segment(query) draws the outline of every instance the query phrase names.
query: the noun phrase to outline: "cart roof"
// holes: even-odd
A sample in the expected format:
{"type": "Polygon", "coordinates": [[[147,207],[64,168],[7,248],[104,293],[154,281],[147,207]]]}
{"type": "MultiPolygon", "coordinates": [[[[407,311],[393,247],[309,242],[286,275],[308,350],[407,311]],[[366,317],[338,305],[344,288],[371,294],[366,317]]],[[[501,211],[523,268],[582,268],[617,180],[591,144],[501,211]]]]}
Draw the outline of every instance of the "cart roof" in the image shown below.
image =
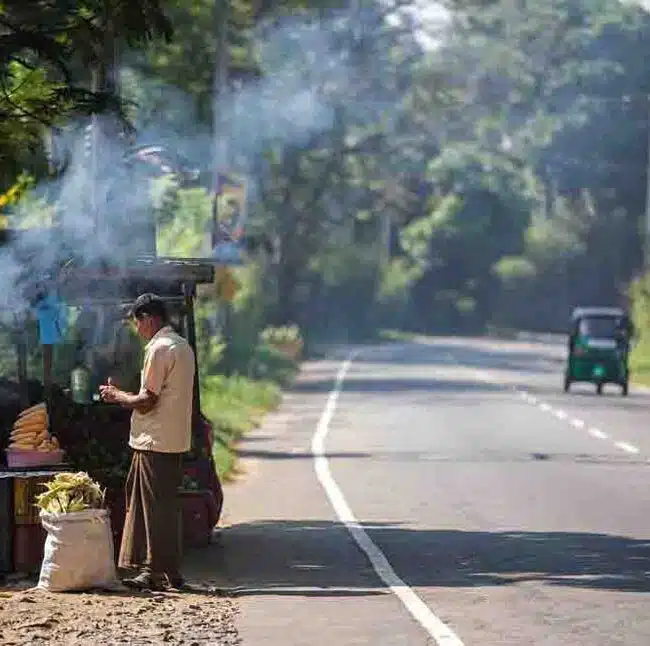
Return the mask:
{"type": "MultiPolygon", "coordinates": [[[[187,283],[204,284],[214,282],[216,263],[204,258],[182,258],[138,255],[114,265],[100,261],[90,266],[78,261],[75,251],[61,247],[59,251],[60,257],[58,261],[60,265],[65,267],[63,273],[65,282],[92,280],[110,281],[127,279],[170,280],[187,283]]],[[[17,259],[29,267],[31,258],[38,251],[39,247],[52,244],[52,232],[42,227],[27,230],[13,229],[0,229],[0,247],[9,245],[25,236],[27,237],[26,252],[18,252],[17,259]]]]}
{"type": "Polygon", "coordinates": [[[60,295],[69,302],[105,301],[109,300],[127,302],[146,292],[153,292],[166,299],[182,298],[188,286],[191,294],[197,284],[209,284],[214,282],[215,268],[211,263],[198,260],[183,260],[160,258],[137,259],[125,266],[117,267],[70,267],[63,270],[57,282],[60,295]]]}

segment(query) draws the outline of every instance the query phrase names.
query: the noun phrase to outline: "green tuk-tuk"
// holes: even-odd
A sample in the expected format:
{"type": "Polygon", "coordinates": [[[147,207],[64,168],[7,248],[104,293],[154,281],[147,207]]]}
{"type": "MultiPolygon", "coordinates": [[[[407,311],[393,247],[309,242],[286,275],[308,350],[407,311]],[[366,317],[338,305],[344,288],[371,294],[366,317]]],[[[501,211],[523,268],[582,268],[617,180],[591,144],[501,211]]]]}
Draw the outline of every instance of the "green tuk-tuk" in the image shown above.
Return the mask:
{"type": "Polygon", "coordinates": [[[568,344],[568,356],[564,380],[564,391],[568,392],[573,382],[588,382],[596,385],[597,394],[602,394],[604,384],[611,383],[620,385],[623,397],[629,393],[629,375],[628,362],[630,343],[633,333],[633,327],[629,317],[623,309],[611,307],[576,307],[571,314],[571,326],[568,344]]]}

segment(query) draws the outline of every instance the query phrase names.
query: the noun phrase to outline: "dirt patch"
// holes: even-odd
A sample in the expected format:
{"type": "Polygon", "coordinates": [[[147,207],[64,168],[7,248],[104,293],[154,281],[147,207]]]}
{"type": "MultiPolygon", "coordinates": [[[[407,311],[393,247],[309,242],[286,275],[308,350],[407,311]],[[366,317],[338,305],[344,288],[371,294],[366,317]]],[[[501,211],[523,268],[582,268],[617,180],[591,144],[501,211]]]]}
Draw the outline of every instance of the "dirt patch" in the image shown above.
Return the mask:
{"type": "Polygon", "coordinates": [[[38,645],[85,646],[92,644],[143,646],[162,644],[193,646],[213,645],[234,646],[241,643],[234,624],[236,609],[232,601],[213,588],[194,585],[190,591],[179,593],[134,593],[130,591],[103,593],[49,593],[34,589],[0,588],[0,643],[6,646],[38,645]]]}

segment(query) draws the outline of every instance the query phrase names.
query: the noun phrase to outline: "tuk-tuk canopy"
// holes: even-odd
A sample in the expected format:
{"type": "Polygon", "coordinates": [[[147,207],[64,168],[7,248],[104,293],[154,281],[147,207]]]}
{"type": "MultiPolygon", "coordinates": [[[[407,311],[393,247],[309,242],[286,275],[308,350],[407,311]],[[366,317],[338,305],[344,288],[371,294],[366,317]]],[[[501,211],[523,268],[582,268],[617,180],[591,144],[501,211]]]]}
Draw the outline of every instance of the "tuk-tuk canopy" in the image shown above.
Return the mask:
{"type": "Polygon", "coordinates": [[[576,321],[582,318],[598,317],[609,318],[624,318],[628,316],[622,308],[614,307],[575,307],[571,315],[572,321],[576,321]]]}
{"type": "Polygon", "coordinates": [[[606,339],[618,337],[622,333],[629,336],[632,334],[632,324],[629,316],[622,308],[614,307],[576,307],[573,311],[571,316],[574,333],[578,333],[583,336],[606,339]]]}

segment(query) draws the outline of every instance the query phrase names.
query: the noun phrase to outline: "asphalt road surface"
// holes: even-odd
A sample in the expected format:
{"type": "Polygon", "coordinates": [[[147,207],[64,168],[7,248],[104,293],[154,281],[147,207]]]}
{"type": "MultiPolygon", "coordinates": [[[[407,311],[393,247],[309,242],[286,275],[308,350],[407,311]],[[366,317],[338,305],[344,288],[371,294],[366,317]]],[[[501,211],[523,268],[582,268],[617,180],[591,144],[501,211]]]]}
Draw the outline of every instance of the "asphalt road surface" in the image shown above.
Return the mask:
{"type": "Polygon", "coordinates": [[[248,478],[228,491],[222,568],[229,584],[239,592],[239,627],[245,646],[291,646],[336,644],[476,646],[580,646],[650,646],[650,395],[633,387],[627,399],[613,385],[599,398],[592,387],[576,385],[568,396],[561,392],[564,349],[560,346],[475,339],[436,339],[363,349],[349,366],[343,382],[339,360],[311,364],[281,413],[242,447],[248,478]],[[371,558],[359,548],[361,540],[371,558]]]}

